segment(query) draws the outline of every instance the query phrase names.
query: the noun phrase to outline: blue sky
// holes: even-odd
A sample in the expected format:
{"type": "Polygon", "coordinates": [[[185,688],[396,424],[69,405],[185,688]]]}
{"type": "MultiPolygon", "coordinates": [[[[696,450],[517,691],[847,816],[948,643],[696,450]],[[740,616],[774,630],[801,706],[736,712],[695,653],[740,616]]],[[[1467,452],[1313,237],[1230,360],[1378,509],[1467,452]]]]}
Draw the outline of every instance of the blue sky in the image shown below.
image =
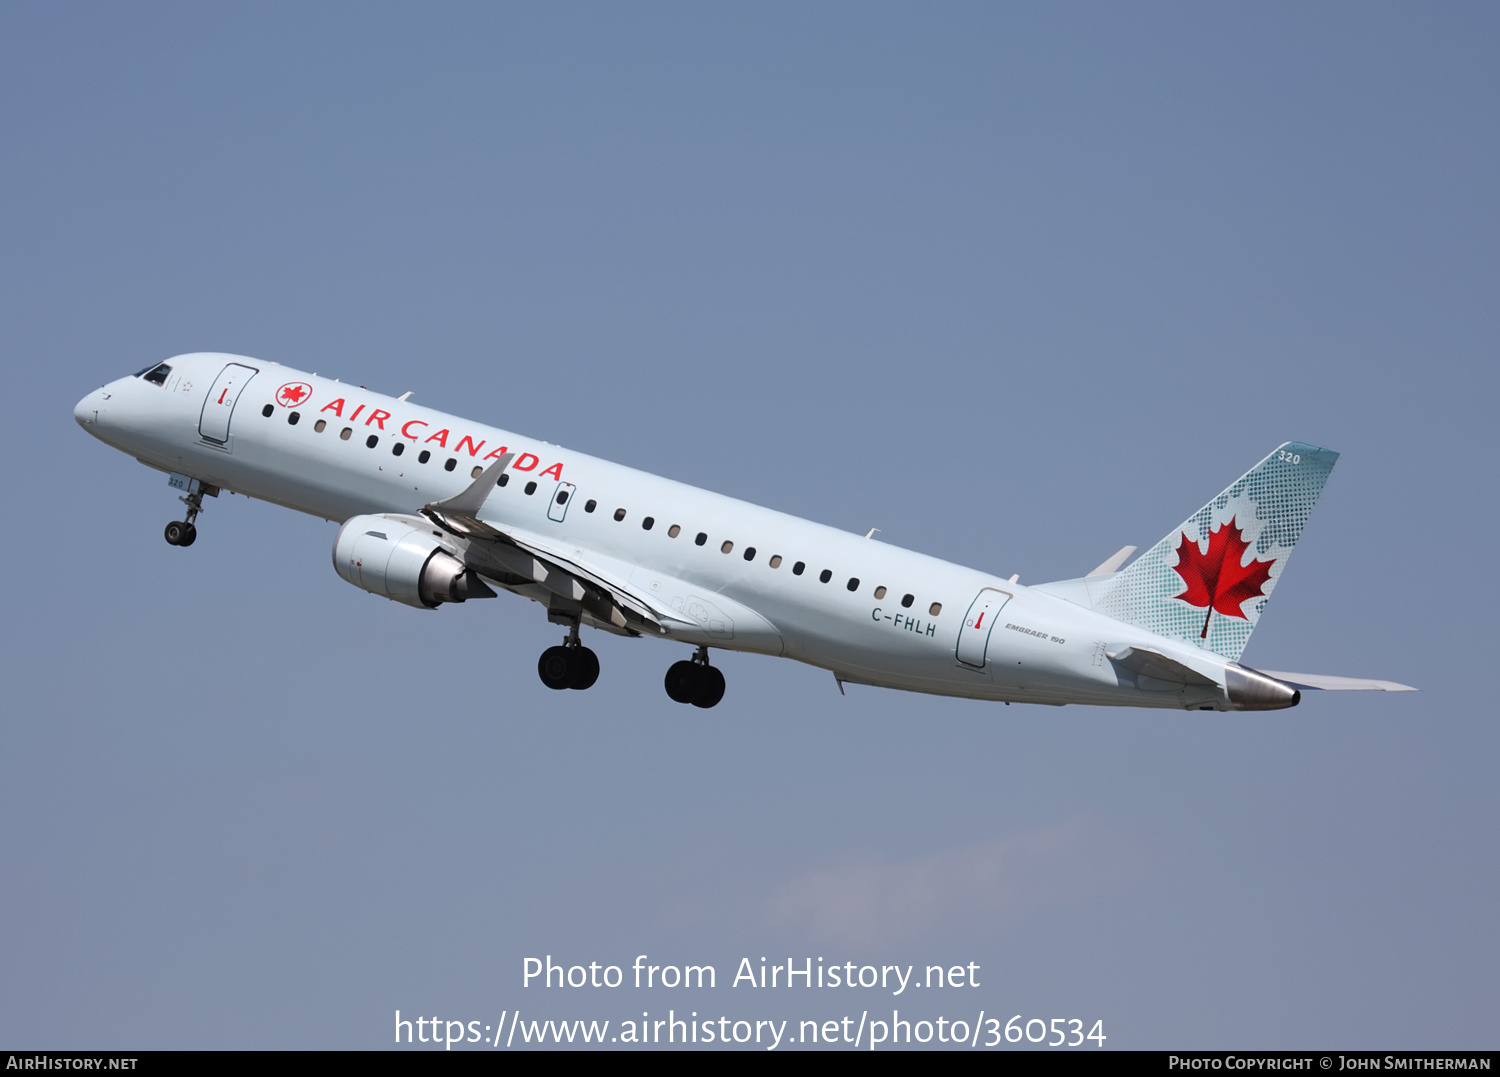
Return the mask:
{"type": "Polygon", "coordinates": [[[522,961],[715,963],[724,977],[742,957],[982,966],[982,987],[910,1001],[913,1013],[1098,1018],[1116,1047],[1492,1047],[1500,1002],[1492,606],[1484,584],[1493,507],[1500,19],[1491,5],[316,5],[12,4],[0,9],[0,336],[9,359],[3,423],[11,505],[0,816],[0,1044],[33,1047],[382,1047],[396,1010],[491,1021],[501,1012],[620,1020],[677,1006],[744,1016],[831,1017],[887,999],[523,988],[522,961]],[[601,681],[587,693],[549,693],[534,664],[558,632],[518,598],[421,614],[349,588],[329,566],[333,526],[235,496],[211,502],[190,551],[160,540],[178,506],[160,476],[83,435],[69,411],[94,386],[174,353],[229,350],[319,371],[672,477],[1031,583],[1080,575],[1125,543],[1151,544],[1281,441],[1299,439],[1343,453],[1244,661],[1254,666],[1404,680],[1420,695],[1313,695],[1292,712],[1231,716],[987,705],[835,685],[826,672],[754,656],[725,656],[729,695],[709,714],[668,703],[659,682],[675,651],[661,642],[600,639],[601,681]]]}

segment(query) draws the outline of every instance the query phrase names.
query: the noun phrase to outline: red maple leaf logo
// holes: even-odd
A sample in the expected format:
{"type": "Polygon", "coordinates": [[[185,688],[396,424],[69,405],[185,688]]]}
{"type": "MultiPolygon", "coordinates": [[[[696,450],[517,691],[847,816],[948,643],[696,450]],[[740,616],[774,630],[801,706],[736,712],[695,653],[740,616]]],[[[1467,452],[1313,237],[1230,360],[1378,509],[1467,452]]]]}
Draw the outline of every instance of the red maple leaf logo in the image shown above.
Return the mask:
{"type": "Polygon", "coordinates": [[[289,383],[282,386],[278,393],[277,401],[285,406],[296,405],[311,393],[310,387],[303,383],[289,383]]]}
{"type": "Polygon", "coordinates": [[[1181,545],[1177,548],[1178,563],[1174,568],[1185,584],[1185,591],[1176,597],[1195,607],[1208,607],[1201,637],[1206,639],[1212,612],[1216,610],[1224,615],[1247,619],[1240,607],[1245,601],[1264,594],[1263,585],[1270,580],[1269,569],[1276,560],[1262,561],[1254,558],[1247,566],[1240,563],[1250,544],[1246,542],[1236,520],[1232,519],[1229,524],[1222,524],[1210,533],[1207,553],[1200,552],[1199,546],[1183,533],[1181,545]]]}

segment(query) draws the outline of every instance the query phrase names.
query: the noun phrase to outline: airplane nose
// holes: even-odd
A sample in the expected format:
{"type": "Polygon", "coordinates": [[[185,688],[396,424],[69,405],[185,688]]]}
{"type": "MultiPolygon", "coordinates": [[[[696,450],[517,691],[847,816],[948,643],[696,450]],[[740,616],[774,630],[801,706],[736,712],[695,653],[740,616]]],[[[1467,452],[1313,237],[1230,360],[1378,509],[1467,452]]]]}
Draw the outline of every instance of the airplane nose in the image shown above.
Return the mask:
{"type": "Polygon", "coordinates": [[[93,430],[98,424],[99,413],[102,408],[104,396],[101,390],[97,390],[83,398],[76,404],[73,413],[75,421],[86,430],[93,430]]]}

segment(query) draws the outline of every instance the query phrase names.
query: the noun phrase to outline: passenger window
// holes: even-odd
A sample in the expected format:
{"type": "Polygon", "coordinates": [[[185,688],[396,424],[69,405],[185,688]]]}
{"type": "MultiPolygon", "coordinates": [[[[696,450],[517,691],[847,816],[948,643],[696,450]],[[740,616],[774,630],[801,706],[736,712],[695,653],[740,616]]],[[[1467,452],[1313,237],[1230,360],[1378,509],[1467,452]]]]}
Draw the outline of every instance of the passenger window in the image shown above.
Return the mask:
{"type": "Polygon", "coordinates": [[[734,546],[734,542],[727,540],[721,544],[721,552],[727,554],[731,552],[734,546]]]}
{"type": "Polygon", "coordinates": [[[262,410],[262,416],[268,418],[274,413],[274,406],[271,404],[266,404],[262,410]]]}
{"type": "Polygon", "coordinates": [[[850,578],[847,584],[847,589],[851,592],[857,591],[859,586],[859,578],[850,578]]]}
{"type": "Polygon", "coordinates": [[[794,564],[792,571],[794,575],[800,576],[805,571],[805,563],[800,561],[799,561],[794,564]]]}
{"type": "Polygon", "coordinates": [[[564,490],[559,490],[555,499],[556,504],[561,505],[565,504],[568,499],[568,491],[564,490]]]}
{"type": "Polygon", "coordinates": [[[372,434],[367,438],[366,443],[367,447],[372,449],[376,447],[379,440],[378,436],[372,434]]]}
{"type": "Polygon", "coordinates": [[[326,420],[318,419],[315,424],[314,427],[315,432],[320,433],[326,429],[326,420]]]}
{"type": "Polygon", "coordinates": [[[483,472],[483,467],[475,465],[471,471],[471,479],[477,479],[483,472]]]}
{"type": "Polygon", "coordinates": [[[674,538],[678,537],[681,531],[680,525],[672,524],[667,531],[670,538],[674,538]]]}
{"type": "Polygon", "coordinates": [[[699,532],[694,539],[696,545],[701,546],[705,545],[707,538],[706,533],[699,532]]]}
{"type": "Polygon", "coordinates": [[[654,517],[648,516],[644,518],[642,526],[644,530],[651,530],[654,525],[654,517]]]}
{"type": "Polygon", "coordinates": [[[455,469],[457,462],[456,458],[449,458],[444,465],[444,470],[451,472],[455,469]]]}
{"type": "Polygon", "coordinates": [[[424,449],[419,453],[418,462],[424,464],[429,461],[431,455],[430,451],[424,449]]]}
{"type": "Polygon", "coordinates": [[[585,513],[593,513],[597,506],[597,502],[591,498],[585,505],[585,513]]]}
{"type": "Polygon", "coordinates": [[[824,569],[820,574],[819,577],[820,582],[825,584],[829,582],[832,575],[831,570],[824,569]]]}
{"type": "Polygon", "coordinates": [[[747,562],[754,559],[756,552],[756,548],[750,547],[745,550],[743,556],[747,562]]]}
{"type": "Polygon", "coordinates": [[[288,414],[288,425],[297,425],[300,419],[300,413],[293,411],[288,414]]]}
{"type": "Polygon", "coordinates": [[[617,508],[613,517],[616,522],[620,522],[624,520],[627,514],[626,510],[623,508],[617,508]]]}
{"type": "Polygon", "coordinates": [[[883,599],[887,592],[887,588],[883,585],[875,587],[874,596],[877,599],[883,599]]]}
{"type": "Polygon", "coordinates": [[[510,477],[508,473],[502,472],[497,480],[497,486],[502,487],[507,485],[510,477]]]}
{"type": "Polygon", "coordinates": [[[938,616],[941,612],[942,607],[940,602],[933,602],[929,608],[929,612],[930,616],[938,616]]]}
{"type": "Polygon", "coordinates": [[[341,431],[339,436],[341,440],[348,441],[352,434],[352,427],[346,427],[341,431]]]}
{"type": "Polygon", "coordinates": [[[769,565],[772,569],[779,568],[782,562],[782,558],[781,555],[774,555],[770,558],[769,565]]]}
{"type": "Polygon", "coordinates": [[[393,456],[401,456],[404,452],[404,442],[398,440],[393,445],[392,452],[393,456]]]}
{"type": "Polygon", "coordinates": [[[524,488],[524,493],[529,496],[533,494],[537,488],[537,483],[534,481],[529,481],[524,488]]]}

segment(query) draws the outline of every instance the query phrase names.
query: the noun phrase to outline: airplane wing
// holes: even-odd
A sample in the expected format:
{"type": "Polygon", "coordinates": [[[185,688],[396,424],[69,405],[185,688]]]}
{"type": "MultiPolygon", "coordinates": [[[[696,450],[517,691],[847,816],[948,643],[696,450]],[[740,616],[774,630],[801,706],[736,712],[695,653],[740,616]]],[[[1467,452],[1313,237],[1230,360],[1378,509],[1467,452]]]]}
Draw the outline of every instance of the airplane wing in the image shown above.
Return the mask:
{"type": "Polygon", "coordinates": [[[423,506],[422,514],[450,533],[469,540],[469,551],[481,575],[518,577],[540,585],[567,604],[574,604],[596,621],[632,635],[644,630],[666,636],[676,631],[699,631],[701,626],[658,601],[630,587],[620,572],[584,558],[581,550],[557,544],[541,536],[518,529],[501,529],[478,517],[483,504],[515,454],[507,452],[488,467],[459,495],[423,506]]]}
{"type": "Polygon", "coordinates": [[[1398,692],[1417,691],[1414,687],[1382,680],[1351,678],[1326,675],[1293,673],[1262,670],[1265,675],[1299,688],[1319,690],[1372,690],[1398,692]]]}

